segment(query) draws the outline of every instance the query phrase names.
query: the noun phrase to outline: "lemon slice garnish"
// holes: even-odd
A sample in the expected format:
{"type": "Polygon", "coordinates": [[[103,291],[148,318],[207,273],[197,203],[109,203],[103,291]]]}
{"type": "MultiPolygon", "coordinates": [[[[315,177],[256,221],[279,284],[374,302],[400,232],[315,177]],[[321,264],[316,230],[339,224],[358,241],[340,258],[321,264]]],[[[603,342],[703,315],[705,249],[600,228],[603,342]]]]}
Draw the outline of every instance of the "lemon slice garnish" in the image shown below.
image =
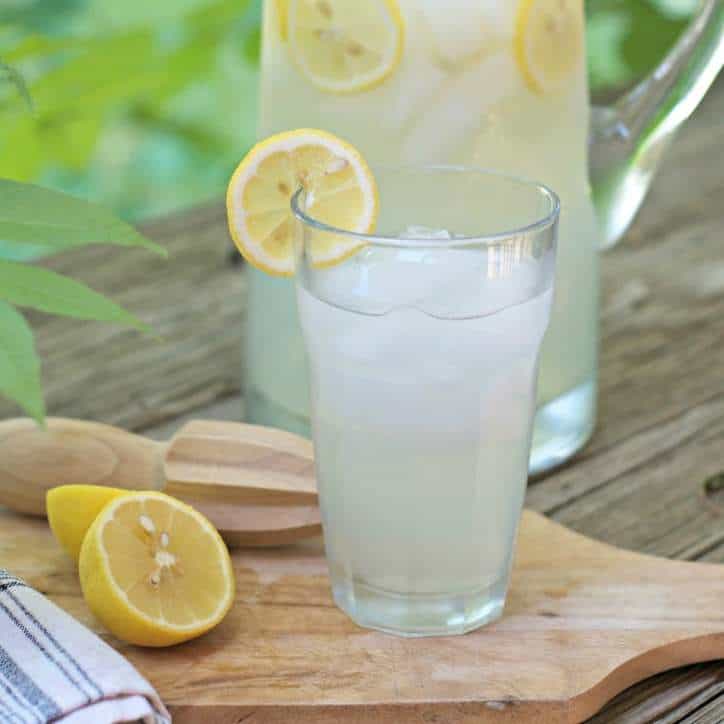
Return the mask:
{"type": "Polygon", "coordinates": [[[288,0],[287,27],[290,53],[303,74],[320,89],[336,93],[352,93],[375,87],[389,77],[401,62],[404,39],[404,23],[396,0],[288,0]]]}
{"type": "Polygon", "coordinates": [[[107,504],[92,524],[83,541],[80,554],[79,571],[83,595],[93,614],[119,639],[143,646],[163,646],[175,644],[203,634],[221,621],[231,607],[235,593],[234,575],[228,551],[215,528],[204,516],[184,503],[161,493],[149,492],[124,495],[107,504]]]}
{"type": "MultiPolygon", "coordinates": [[[[294,255],[293,238],[295,221],[290,206],[291,197],[302,185],[308,193],[307,212],[314,218],[332,227],[359,233],[368,233],[373,229],[377,218],[378,198],[374,177],[360,153],[349,144],[327,132],[315,129],[299,129],[274,135],[254,146],[234,172],[227,190],[227,208],[230,233],[239,251],[254,266],[275,276],[291,276],[294,272],[294,255]]],[[[316,266],[330,266],[343,260],[360,247],[359,241],[345,235],[319,232],[315,237],[315,246],[309,251],[316,266]]]]}
{"type": "Polygon", "coordinates": [[[514,41],[514,52],[517,64],[529,88],[536,93],[542,94],[556,90],[563,86],[582,59],[583,25],[583,0],[521,0],[516,19],[514,41]]]}

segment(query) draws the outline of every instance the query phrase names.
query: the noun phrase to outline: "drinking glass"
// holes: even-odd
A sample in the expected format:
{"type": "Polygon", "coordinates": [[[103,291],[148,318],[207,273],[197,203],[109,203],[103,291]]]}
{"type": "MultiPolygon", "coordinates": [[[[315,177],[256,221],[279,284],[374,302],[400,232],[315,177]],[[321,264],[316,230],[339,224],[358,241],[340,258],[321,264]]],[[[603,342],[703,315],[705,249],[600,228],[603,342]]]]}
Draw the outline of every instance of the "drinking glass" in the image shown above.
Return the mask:
{"type": "Polygon", "coordinates": [[[306,349],[311,396],[311,418],[327,559],[335,602],[358,624],[407,636],[463,633],[498,618],[503,609],[528,469],[539,351],[549,320],[552,299],[559,206],[557,196],[543,185],[479,169],[443,166],[376,169],[381,209],[375,234],[365,235],[327,226],[308,214],[306,193],[301,188],[291,201],[296,219],[296,286],[299,315],[306,349]],[[338,243],[354,252],[332,266],[318,264],[316,250],[338,243]]]}

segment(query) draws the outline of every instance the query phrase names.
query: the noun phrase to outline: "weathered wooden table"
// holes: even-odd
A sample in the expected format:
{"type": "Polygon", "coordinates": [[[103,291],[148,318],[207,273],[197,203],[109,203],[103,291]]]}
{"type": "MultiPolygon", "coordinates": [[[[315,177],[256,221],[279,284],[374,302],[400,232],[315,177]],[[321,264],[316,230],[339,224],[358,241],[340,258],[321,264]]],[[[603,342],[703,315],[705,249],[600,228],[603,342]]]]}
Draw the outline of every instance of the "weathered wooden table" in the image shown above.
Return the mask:
{"type": "MultiPolygon", "coordinates": [[[[627,548],[675,558],[724,562],[724,169],[724,85],[720,82],[685,128],[667,158],[644,209],[622,245],[604,256],[603,266],[602,343],[598,429],[588,446],[565,467],[530,484],[527,505],[585,534],[627,548]]],[[[240,392],[245,298],[244,267],[231,265],[223,205],[213,204],[145,225],[146,232],[169,248],[171,260],[163,262],[145,253],[91,248],[54,259],[48,265],[80,278],[118,300],[148,321],[164,338],[159,342],[116,328],[35,316],[50,414],[104,421],[164,438],[190,417],[241,419],[244,395],[240,392]]],[[[713,662],[665,673],[626,691],[590,721],[595,722],[679,722],[711,724],[724,722],[724,662],[713,662]]],[[[18,414],[10,405],[1,405],[0,418],[18,414]]]]}

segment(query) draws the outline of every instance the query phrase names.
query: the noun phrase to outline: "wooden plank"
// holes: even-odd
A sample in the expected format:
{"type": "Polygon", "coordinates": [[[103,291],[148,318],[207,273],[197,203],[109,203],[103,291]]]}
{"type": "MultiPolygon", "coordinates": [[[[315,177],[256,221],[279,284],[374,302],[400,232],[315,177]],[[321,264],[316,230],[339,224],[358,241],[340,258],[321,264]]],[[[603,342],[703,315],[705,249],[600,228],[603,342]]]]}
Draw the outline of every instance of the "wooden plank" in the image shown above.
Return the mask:
{"type": "Polygon", "coordinates": [[[724,689],[724,663],[692,666],[664,673],[651,678],[617,697],[603,710],[589,720],[588,724],[646,724],[650,722],[660,724],[673,724],[681,721],[683,717],[693,716],[704,706],[710,705],[714,697],[724,689]]]}
{"type": "MultiPolygon", "coordinates": [[[[668,668],[724,655],[724,576],[719,566],[662,560],[620,550],[574,533],[528,510],[524,513],[504,617],[466,636],[402,639],[358,627],[333,604],[320,539],[295,546],[233,551],[232,559],[236,576],[236,603],[223,623],[205,637],[162,651],[126,645],[106,634],[90,614],[82,598],[74,563],[62,554],[43,521],[0,511],[0,557],[13,571],[101,633],[145,674],[180,720],[192,723],[249,714],[260,724],[276,722],[383,722],[393,724],[449,721],[572,724],[592,714],[627,685],[668,668]]],[[[687,702],[705,689],[686,683],[687,702]]]]}
{"type": "Polygon", "coordinates": [[[724,437],[724,395],[672,419],[665,425],[645,431],[586,459],[528,488],[528,505],[579,531],[621,546],[660,555],[693,559],[717,549],[724,540],[724,510],[718,496],[707,495],[704,486],[706,480],[723,469],[722,444],[724,437]]]}

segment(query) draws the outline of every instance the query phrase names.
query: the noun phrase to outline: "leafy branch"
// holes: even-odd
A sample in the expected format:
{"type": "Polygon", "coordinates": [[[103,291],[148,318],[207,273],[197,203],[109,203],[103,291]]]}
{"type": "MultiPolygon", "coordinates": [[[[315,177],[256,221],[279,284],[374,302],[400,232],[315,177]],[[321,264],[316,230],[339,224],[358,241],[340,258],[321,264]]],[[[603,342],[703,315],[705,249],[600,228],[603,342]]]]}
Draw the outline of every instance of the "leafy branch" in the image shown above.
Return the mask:
{"type": "MultiPolygon", "coordinates": [[[[124,174],[135,174],[133,187],[111,185],[106,197],[114,194],[124,208],[153,206],[153,198],[161,199],[171,193],[188,198],[192,188],[208,189],[209,170],[217,161],[216,147],[251,143],[254,135],[254,114],[251,100],[239,103],[229,101],[228,89],[234,86],[242,99],[254,91],[256,58],[248,58],[259,21],[247,0],[162,0],[152,4],[139,0],[117,3],[112,0],[95,0],[104,7],[85,31],[68,33],[74,26],[73,11],[57,19],[64,31],[50,38],[17,16],[0,39],[0,58],[10,70],[0,69],[0,81],[13,79],[12,93],[0,94],[0,176],[31,181],[49,170],[82,186],[88,182],[90,161],[100,161],[93,164],[94,183],[104,183],[106,167],[95,154],[114,131],[129,139],[129,156],[113,168],[115,181],[124,174]],[[160,137],[191,171],[185,178],[164,180],[164,188],[157,188],[151,177],[162,173],[156,140],[160,137]],[[34,114],[18,114],[16,98],[23,82],[16,69],[25,74],[25,85],[35,104],[34,114]],[[136,163],[147,163],[156,161],[145,176],[136,172],[136,163]],[[158,119],[170,122],[159,128],[158,119]],[[151,111],[135,113],[139,107],[151,111]]],[[[214,171],[225,179],[228,169],[214,171]]]]}
{"type": "MultiPolygon", "coordinates": [[[[46,269],[0,258],[0,392],[17,403],[39,423],[43,423],[45,412],[40,373],[40,362],[35,348],[32,330],[17,307],[34,309],[56,315],[120,323],[146,331],[145,325],[116,304],[79,282],[46,269]]],[[[96,243],[143,247],[165,256],[165,250],[144,237],[132,227],[101,207],[67,195],[37,186],[0,178],[0,239],[11,244],[42,246],[55,251],[96,243]]],[[[0,69],[32,109],[32,102],[21,74],[3,62],[0,69]]]]}
{"type": "MultiPolygon", "coordinates": [[[[243,64],[249,77],[258,52],[254,43],[246,40],[258,28],[258,7],[249,15],[248,0],[184,0],[181,13],[176,2],[149,3],[139,0],[119,3],[105,0],[96,27],[82,34],[46,36],[47,3],[34,0],[22,13],[0,9],[0,20],[7,24],[0,51],[0,267],[0,394],[12,399],[40,423],[45,414],[41,382],[41,367],[31,329],[23,314],[25,308],[68,317],[117,323],[141,330],[148,329],[138,319],[84,284],[39,266],[17,261],[41,252],[56,252],[97,243],[143,248],[164,256],[166,252],[103,207],[39,186],[17,181],[38,178],[49,169],[59,170],[68,177],[82,177],[100,141],[114,122],[181,140],[209,165],[209,156],[232,141],[253,136],[252,114],[241,115],[235,102],[226,108],[240,117],[236,125],[220,119],[224,113],[208,113],[204,104],[183,102],[188,95],[216,88],[214,98],[220,98],[230,84],[226,75],[243,64]],[[18,113],[19,98],[30,113],[18,113]],[[217,78],[227,79],[222,87],[217,78]]],[[[69,11],[61,1],[53,11],[58,27],[66,25],[69,11]]],[[[128,190],[142,187],[139,177],[128,190]]]]}
{"type": "Polygon", "coordinates": [[[8,303],[0,301],[0,392],[22,406],[29,415],[39,422],[44,419],[45,410],[40,381],[40,363],[35,349],[32,331],[21,313],[8,303]]]}
{"type": "MultiPolygon", "coordinates": [[[[3,259],[0,246],[0,393],[14,401],[39,423],[43,424],[45,413],[40,372],[40,361],[36,352],[32,330],[18,308],[28,308],[59,316],[118,323],[148,332],[148,326],[110,300],[81,283],[58,273],[34,265],[3,259]]],[[[98,243],[144,248],[163,256],[167,255],[163,248],[147,239],[134,228],[104,208],[59,192],[31,184],[0,178],[0,240],[15,246],[29,245],[56,251],[98,243]]],[[[14,85],[28,107],[32,109],[32,101],[22,74],[5,63],[0,63],[0,76],[14,85]]]]}
{"type": "MultiPolygon", "coordinates": [[[[41,267],[0,258],[0,392],[17,403],[38,422],[42,422],[45,414],[40,375],[40,363],[35,349],[32,331],[18,308],[28,308],[59,316],[118,323],[148,332],[148,326],[110,300],[78,281],[41,267]]],[[[100,206],[52,190],[0,178],[0,240],[17,244],[39,244],[51,249],[60,250],[96,243],[145,248],[165,257],[165,250],[144,237],[135,229],[100,206]]]]}

